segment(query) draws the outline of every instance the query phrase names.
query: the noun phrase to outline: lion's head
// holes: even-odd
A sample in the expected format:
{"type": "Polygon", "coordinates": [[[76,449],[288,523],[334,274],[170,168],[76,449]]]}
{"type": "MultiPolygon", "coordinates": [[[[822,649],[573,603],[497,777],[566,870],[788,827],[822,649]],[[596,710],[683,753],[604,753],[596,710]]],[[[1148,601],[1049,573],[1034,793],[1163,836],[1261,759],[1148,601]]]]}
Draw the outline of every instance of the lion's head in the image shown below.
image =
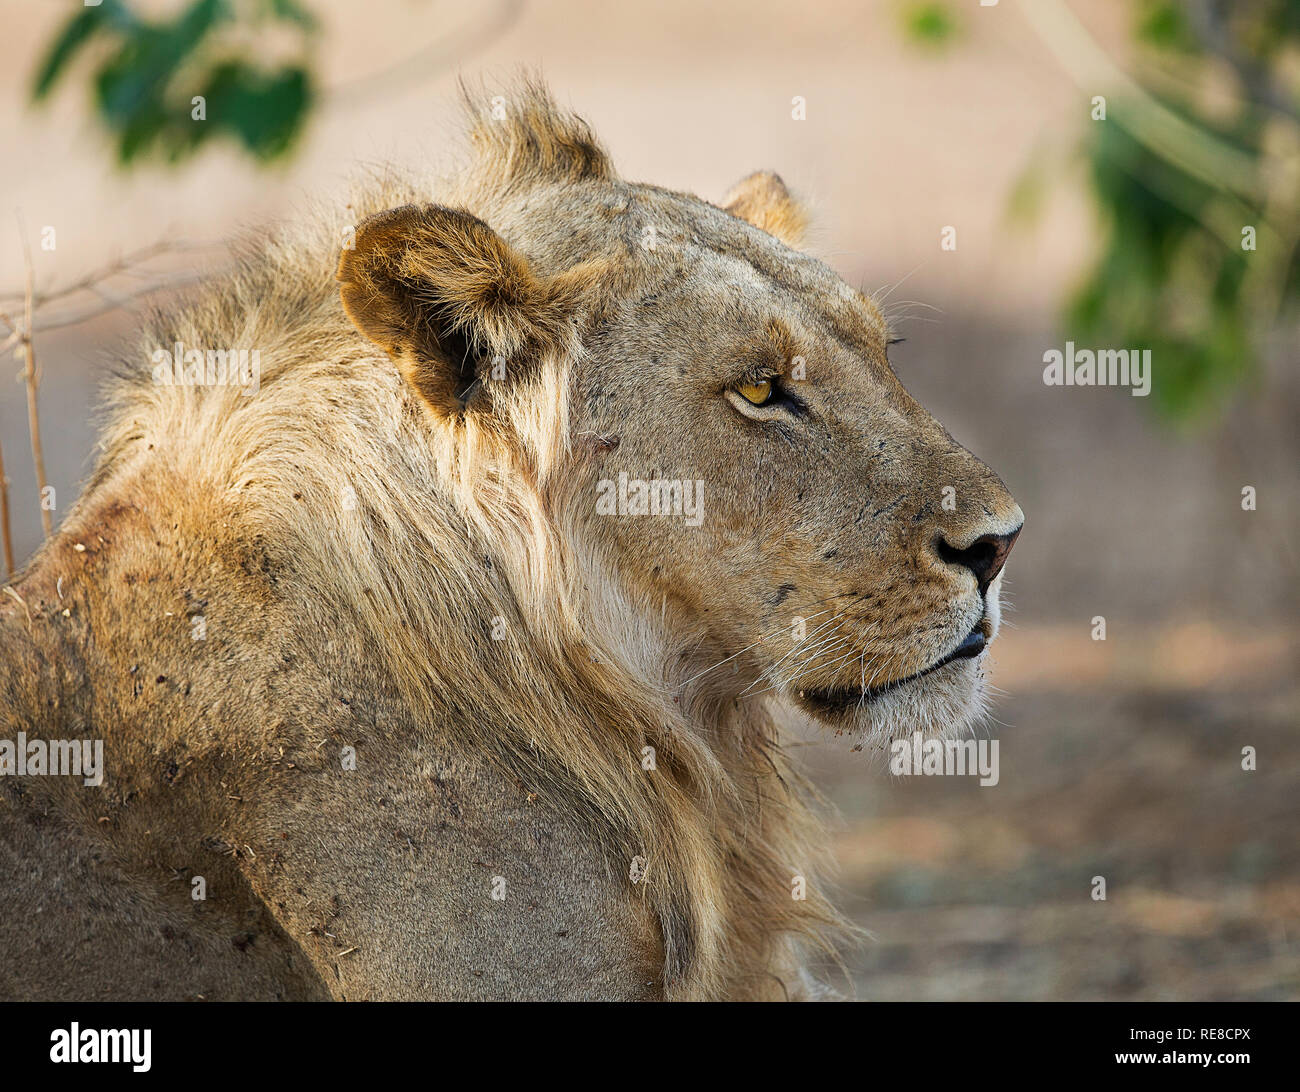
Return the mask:
{"type": "Polygon", "coordinates": [[[833,727],[880,740],[902,729],[953,731],[969,725],[984,705],[986,650],[998,629],[1000,574],[1024,517],[997,475],[957,443],[901,385],[886,359],[890,333],[878,307],[797,245],[806,216],[774,173],[752,174],[717,207],[693,196],[620,180],[586,128],[531,89],[482,112],[473,129],[477,155],[460,199],[392,209],[363,222],[339,266],[343,302],[355,326],[387,351],[429,408],[430,435],[457,467],[484,458],[496,468],[478,482],[513,478],[536,490],[540,512],[497,513],[502,520],[547,519],[567,537],[585,583],[618,584],[618,601],[635,605],[674,637],[659,650],[677,661],[678,679],[703,680],[724,700],[777,691],[833,727]]]}

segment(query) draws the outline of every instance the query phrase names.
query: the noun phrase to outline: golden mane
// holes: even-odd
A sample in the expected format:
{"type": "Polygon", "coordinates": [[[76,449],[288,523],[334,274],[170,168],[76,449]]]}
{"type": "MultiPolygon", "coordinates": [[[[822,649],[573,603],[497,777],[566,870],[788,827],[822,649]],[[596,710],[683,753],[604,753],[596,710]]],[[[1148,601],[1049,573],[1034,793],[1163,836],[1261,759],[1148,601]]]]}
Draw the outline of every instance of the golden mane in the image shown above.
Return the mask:
{"type": "MultiPolygon", "coordinates": [[[[734,702],[697,671],[684,635],[583,540],[574,516],[579,501],[567,468],[583,457],[584,438],[572,435],[567,414],[569,345],[554,348],[545,376],[515,391],[504,408],[512,430],[487,428],[470,418],[434,423],[389,359],[348,324],[332,273],[350,227],[385,209],[431,199],[466,210],[508,231],[520,195],[538,187],[620,188],[609,158],[580,119],[557,108],[538,81],[526,80],[505,91],[505,117],[495,116],[492,96],[466,88],[469,155],[461,169],[440,180],[417,181],[388,170],[373,172],[346,205],[320,205],[298,227],[242,240],[234,267],[180,307],[155,310],[112,381],[101,454],[83,506],[113,498],[147,452],[181,480],[223,502],[233,540],[256,544],[286,595],[309,597],[317,614],[358,628],[413,710],[462,723],[469,739],[549,804],[585,818],[616,872],[645,861],[636,886],[662,928],[665,992],[674,998],[780,995],[806,939],[826,943],[844,925],[816,886],[823,863],[808,787],[790,767],[762,698],[734,702]],[[186,347],[255,348],[261,356],[260,390],[251,398],[232,386],[167,387],[150,381],[150,354],[179,342],[186,347]],[[807,899],[791,897],[795,876],[808,879],[807,899]],[[641,766],[646,747],[656,756],[653,774],[641,766]]],[[[607,304],[636,287],[611,281],[607,304]]],[[[575,192],[576,215],[588,198],[575,192]]]]}

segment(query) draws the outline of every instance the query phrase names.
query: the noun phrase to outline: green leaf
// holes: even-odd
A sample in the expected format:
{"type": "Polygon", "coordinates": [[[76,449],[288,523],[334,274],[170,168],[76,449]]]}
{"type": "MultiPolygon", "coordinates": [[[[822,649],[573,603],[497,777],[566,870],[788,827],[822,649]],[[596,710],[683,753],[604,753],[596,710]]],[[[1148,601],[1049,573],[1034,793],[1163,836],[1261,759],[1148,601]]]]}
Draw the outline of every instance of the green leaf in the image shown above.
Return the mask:
{"type": "Polygon", "coordinates": [[[105,23],[103,9],[99,7],[85,7],[67,21],[37,70],[31,94],[33,99],[38,101],[46,97],[75,54],[105,23]]]}
{"type": "Polygon", "coordinates": [[[935,2],[915,2],[907,5],[902,12],[904,30],[913,41],[925,45],[934,46],[947,44],[956,36],[957,23],[950,9],[945,3],[935,2]]]}
{"type": "Polygon", "coordinates": [[[273,16],[283,21],[295,23],[305,31],[315,31],[318,27],[318,23],[315,17],[296,0],[269,0],[269,9],[273,16]]]}
{"type": "Polygon", "coordinates": [[[1046,195],[1046,180],[1044,172],[1037,162],[1030,162],[1019,174],[1014,182],[1006,204],[1006,215],[1013,223],[1028,224],[1037,220],[1040,216],[1046,195]]]}
{"type": "Polygon", "coordinates": [[[1187,14],[1181,5],[1170,0],[1146,0],[1141,7],[1136,28],[1136,35],[1139,40],[1159,49],[1183,52],[1199,52],[1199,42],[1188,22],[1187,14]]]}
{"type": "Polygon", "coordinates": [[[259,159],[269,160],[286,153],[300,132],[312,99],[310,77],[305,69],[293,66],[268,74],[236,62],[228,62],[215,69],[207,88],[208,118],[234,135],[259,159]]]}

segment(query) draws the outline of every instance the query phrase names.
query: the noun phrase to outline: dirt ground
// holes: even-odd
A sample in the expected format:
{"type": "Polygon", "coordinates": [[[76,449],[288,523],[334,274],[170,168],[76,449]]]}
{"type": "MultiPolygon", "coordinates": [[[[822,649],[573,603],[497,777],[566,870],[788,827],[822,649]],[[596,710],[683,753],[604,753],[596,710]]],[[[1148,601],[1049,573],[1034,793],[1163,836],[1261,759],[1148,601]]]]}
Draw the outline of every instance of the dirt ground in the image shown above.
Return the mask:
{"type": "MultiPolygon", "coordinates": [[[[843,962],[857,996],[869,1000],[1275,1000],[1300,998],[1300,792],[1299,688],[1294,673],[1253,676],[1241,685],[1078,687],[1052,671],[1037,684],[1018,687],[997,708],[1001,781],[994,788],[951,777],[893,777],[862,755],[845,756],[843,743],[811,744],[800,753],[837,810],[842,824],[834,843],[845,910],[870,935],[843,962]],[[1251,746],[1259,757],[1256,771],[1242,770],[1242,748],[1251,746]],[[1106,878],[1106,901],[1091,898],[1096,875],[1106,878]]],[[[1018,651],[1025,660],[1056,658],[1050,644],[1018,651]]],[[[1009,639],[1018,644],[1038,636],[1022,632],[1009,639]]]]}

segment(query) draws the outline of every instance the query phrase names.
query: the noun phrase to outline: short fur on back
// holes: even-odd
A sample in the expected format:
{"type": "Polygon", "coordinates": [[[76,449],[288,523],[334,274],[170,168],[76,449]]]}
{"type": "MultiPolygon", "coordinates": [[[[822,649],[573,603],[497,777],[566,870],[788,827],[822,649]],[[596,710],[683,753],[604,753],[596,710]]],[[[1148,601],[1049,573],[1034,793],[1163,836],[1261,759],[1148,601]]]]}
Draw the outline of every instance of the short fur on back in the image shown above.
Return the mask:
{"type": "MultiPolygon", "coordinates": [[[[209,996],[764,998],[818,994],[804,967],[810,947],[832,948],[844,925],[822,892],[826,838],[809,789],[784,755],[773,711],[789,698],[832,726],[877,742],[911,726],[957,730],[978,714],[983,671],[962,661],[917,677],[974,625],[996,633],[996,596],[935,554],[936,535],[960,547],[1017,529],[1022,517],[1000,482],[909,398],[887,368],[881,315],[815,259],[792,248],[806,218],[775,175],[752,176],[721,207],[621,179],[588,128],[527,79],[496,96],[467,89],[469,156],[452,174],[428,180],[375,171],[346,205],[321,205],[301,225],[244,239],[236,268],[184,304],[152,314],[135,350],[119,354],[97,468],[80,502],[0,603],[0,646],[11,663],[0,727],[48,738],[103,736],[109,765],[102,794],[52,779],[7,788],[10,853],[60,862],[16,885],[2,916],[27,915],[49,887],[90,886],[124,923],[119,950],[15,983],[5,996],[187,996],[149,945],[160,930],[182,931],[209,996]],[[593,498],[620,479],[705,483],[705,520],[601,513],[593,498]],[[258,386],[159,381],[158,351],[257,349],[258,386]],[[739,402],[735,392],[779,367],[793,388],[810,363],[802,415],[739,402]],[[191,898],[198,874],[216,894],[207,906],[191,898]],[[861,677],[860,700],[850,709],[839,695],[861,677]]],[[[92,917],[71,907],[59,931],[91,930],[92,917]]]]}

